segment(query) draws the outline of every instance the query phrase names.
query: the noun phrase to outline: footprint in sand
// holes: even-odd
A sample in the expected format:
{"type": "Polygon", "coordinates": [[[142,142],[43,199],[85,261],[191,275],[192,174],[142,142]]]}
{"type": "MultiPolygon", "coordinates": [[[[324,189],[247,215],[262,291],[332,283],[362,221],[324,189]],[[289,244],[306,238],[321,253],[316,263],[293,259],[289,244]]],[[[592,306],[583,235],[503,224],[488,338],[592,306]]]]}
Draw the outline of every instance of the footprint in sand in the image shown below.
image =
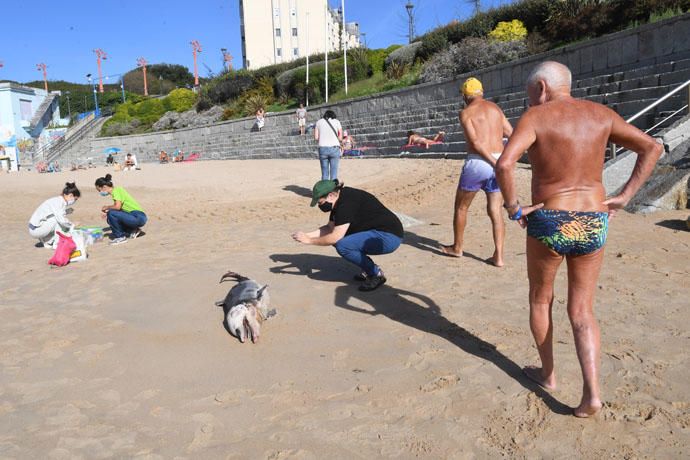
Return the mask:
{"type": "Polygon", "coordinates": [[[103,344],[93,344],[85,346],[82,350],[79,350],[73,353],[78,356],[78,361],[83,362],[97,360],[101,358],[103,352],[113,347],[114,343],[111,342],[103,344]]]}
{"type": "Polygon", "coordinates": [[[297,459],[309,459],[316,458],[311,452],[300,449],[286,449],[288,450],[267,451],[264,455],[267,460],[274,460],[297,459]]]}
{"type": "Polygon", "coordinates": [[[460,380],[459,376],[455,375],[448,375],[439,377],[424,385],[420,386],[420,390],[424,392],[435,392],[443,389],[448,387],[456,385],[460,380]]]}
{"type": "Polygon", "coordinates": [[[215,420],[213,415],[209,413],[199,413],[192,416],[193,420],[198,423],[197,427],[195,430],[194,439],[187,448],[188,451],[195,451],[207,447],[210,443],[214,433],[215,420]]]}

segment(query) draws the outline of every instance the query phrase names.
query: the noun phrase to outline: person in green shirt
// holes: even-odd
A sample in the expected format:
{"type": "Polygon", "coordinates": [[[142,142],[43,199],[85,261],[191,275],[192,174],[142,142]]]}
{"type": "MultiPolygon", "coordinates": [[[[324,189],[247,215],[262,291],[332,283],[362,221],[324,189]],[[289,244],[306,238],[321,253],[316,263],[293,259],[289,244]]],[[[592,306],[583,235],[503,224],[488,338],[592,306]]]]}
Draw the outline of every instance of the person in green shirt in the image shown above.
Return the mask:
{"type": "Polygon", "coordinates": [[[126,243],[128,239],[133,239],[141,234],[140,228],[144,226],[147,221],[147,217],[139,203],[122,187],[114,187],[111,174],[106,174],[106,176],[97,179],[95,185],[98,192],[103,196],[112,196],[113,201],[112,205],[102,207],[102,212],[112,230],[111,245],[126,243]]]}

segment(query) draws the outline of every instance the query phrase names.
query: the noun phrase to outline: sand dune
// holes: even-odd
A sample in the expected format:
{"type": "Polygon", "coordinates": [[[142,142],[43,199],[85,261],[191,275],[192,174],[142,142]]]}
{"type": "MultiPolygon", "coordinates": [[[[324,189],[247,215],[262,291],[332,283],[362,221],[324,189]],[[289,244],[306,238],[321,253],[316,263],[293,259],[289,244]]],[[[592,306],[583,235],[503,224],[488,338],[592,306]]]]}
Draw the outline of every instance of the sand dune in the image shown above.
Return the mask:
{"type": "MultiPolygon", "coordinates": [[[[66,180],[76,179],[83,193],[71,219],[90,226],[100,223],[98,208],[107,201],[92,188],[95,178],[108,172],[105,168],[45,175],[26,173],[0,176],[3,253],[0,273],[0,458],[396,458],[552,457],[681,458],[690,449],[690,366],[688,355],[690,232],[674,229],[687,212],[665,212],[647,216],[623,214],[613,221],[595,309],[602,329],[602,390],[606,405],[597,420],[581,420],[565,414],[580,399],[581,377],[565,308],[565,266],[559,273],[554,311],[558,389],[550,394],[526,382],[519,370],[538,358],[529,330],[523,231],[513,224],[507,226],[506,267],[498,270],[484,262],[493,252],[483,196],[474,203],[466,237],[466,258],[452,259],[439,255],[434,246],[451,240],[452,205],[461,162],[441,160],[347,160],[341,163],[344,182],[374,192],[391,208],[423,222],[407,230],[406,241],[396,253],[376,259],[386,271],[390,283],[373,293],[361,293],[350,280],[356,269],[340,259],[332,248],[303,247],[289,238],[292,230],[310,230],[326,219],[304,196],[318,176],[317,161],[235,161],[143,166],[143,171],[115,173],[114,180],[136,197],[150,216],[144,237],[113,248],[102,242],[92,247],[89,260],[59,269],[48,268],[49,250],[34,248],[25,226],[32,211],[44,199],[58,193],[66,180]],[[222,310],[214,306],[231,285],[217,282],[228,268],[269,284],[278,315],[265,323],[259,344],[240,344],[222,327],[222,310]]],[[[528,197],[529,169],[518,170],[522,200],[528,197]]]]}

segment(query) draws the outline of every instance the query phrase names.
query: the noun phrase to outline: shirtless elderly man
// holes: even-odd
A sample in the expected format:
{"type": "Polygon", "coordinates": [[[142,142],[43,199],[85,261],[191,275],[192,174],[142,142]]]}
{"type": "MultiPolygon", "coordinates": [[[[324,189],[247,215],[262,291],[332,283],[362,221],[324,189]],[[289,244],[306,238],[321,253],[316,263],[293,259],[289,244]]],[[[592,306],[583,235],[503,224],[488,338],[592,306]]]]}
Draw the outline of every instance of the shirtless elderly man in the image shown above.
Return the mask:
{"type": "Polygon", "coordinates": [[[627,123],[611,109],[596,103],[575,99],[570,95],[571,75],[568,68],[556,62],[545,62],[538,65],[528,77],[527,91],[531,107],[520,119],[497,165],[497,176],[510,218],[527,228],[526,252],[529,283],[530,325],[541,360],[541,367],[528,367],[523,370],[529,378],[548,390],[556,388],[552,340],[553,336],[552,312],[554,280],[559,266],[565,257],[568,271],[568,298],[567,309],[573,332],[576,350],[583,376],[583,394],[579,405],[572,411],[576,417],[587,417],[596,413],[602,406],[599,385],[600,333],[593,311],[594,295],[603,258],[609,218],[626,205],[650,175],[663,149],[654,139],[627,123]],[[637,153],[638,157],[630,178],[619,195],[607,199],[602,181],[605,147],[610,140],[637,153]],[[532,173],[531,194],[534,205],[521,207],[517,197],[513,172],[516,162],[525,150],[529,151],[532,173]]]}
{"type": "Polygon", "coordinates": [[[469,78],[463,84],[462,93],[467,107],[460,112],[460,121],[464,131],[468,147],[468,155],[463,167],[455,199],[453,223],[454,241],[450,246],[441,245],[440,250],[448,256],[462,257],[464,232],[469,208],[477,192],[483,189],[487,198],[487,212],[491,220],[495,250],[490,262],[499,267],[504,266],[503,253],[505,229],[501,211],[502,200],[494,169],[503,149],[503,136],[509,137],[512,132],[512,127],[499,107],[494,103],[483,98],[483,88],[481,82],[475,78],[469,78]]]}

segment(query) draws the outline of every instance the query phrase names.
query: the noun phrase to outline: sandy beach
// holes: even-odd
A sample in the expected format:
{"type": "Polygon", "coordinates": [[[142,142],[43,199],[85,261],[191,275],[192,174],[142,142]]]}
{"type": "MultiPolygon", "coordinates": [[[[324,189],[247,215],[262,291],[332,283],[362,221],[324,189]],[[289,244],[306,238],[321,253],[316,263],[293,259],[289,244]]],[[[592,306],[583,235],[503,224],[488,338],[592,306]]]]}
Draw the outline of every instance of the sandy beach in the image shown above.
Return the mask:
{"type": "MultiPolygon", "coordinates": [[[[507,221],[506,266],[500,270],[484,262],[494,252],[483,195],[472,204],[463,258],[443,257],[434,247],[451,241],[453,201],[461,160],[353,160],[341,161],[341,178],[349,185],[373,192],[390,208],[422,222],[406,229],[405,243],[394,254],[373,258],[384,268],[389,283],[373,293],[360,293],[351,276],[358,271],[329,248],[299,245],[289,237],[294,230],[311,230],[325,222],[327,216],[309,205],[308,193],[320,174],[317,160],[226,161],[144,166],[142,171],[113,173],[115,185],[122,185],[141,203],[150,218],[143,237],[115,247],[101,241],[90,248],[89,260],[58,269],[47,266],[51,251],[35,247],[26,227],[31,213],[45,199],[59,194],[66,181],[75,179],[83,194],[70,219],[83,225],[104,225],[98,210],[110,200],[99,196],[92,184],[107,168],[50,174],[22,173],[0,176],[0,232],[4,244],[0,274],[0,458],[98,459],[103,458],[307,459],[342,458],[682,458],[690,451],[690,309],[690,232],[681,229],[689,211],[668,211],[645,216],[623,213],[612,221],[595,307],[602,331],[601,382],[605,406],[596,420],[580,420],[568,414],[579,401],[582,381],[566,311],[566,269],[560,267],[554,307],[556,370],[560,388],[548,394],[521,375],[521,367],[538,362],[529,326],[524,231],[507,221]],[[223,298],[233,283],[217,283],[229,269],[268,284],[278,315],[264,323],[259,344],[240,343],[224,330],[222,310],[213,304],[223,298]]],[[[518,175],[521,199],[528,202],[530,170],[521,164],[518,175]]]]}

